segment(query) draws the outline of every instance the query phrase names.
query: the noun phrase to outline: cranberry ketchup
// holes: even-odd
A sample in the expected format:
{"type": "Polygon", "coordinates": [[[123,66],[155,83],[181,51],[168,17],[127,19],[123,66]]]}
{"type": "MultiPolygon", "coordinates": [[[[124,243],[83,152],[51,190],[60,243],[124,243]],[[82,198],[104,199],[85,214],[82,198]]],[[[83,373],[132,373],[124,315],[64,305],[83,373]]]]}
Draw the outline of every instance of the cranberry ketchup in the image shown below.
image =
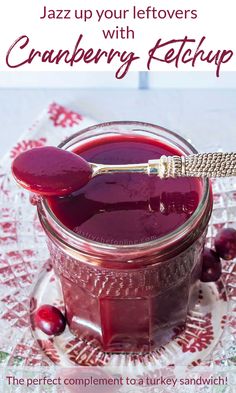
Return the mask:
{"type": "MultiPolygon", "coordinates": [[[[165,344],[184,328],[188,311],[194,301],[201,272],[201,253],[204,245],[206,229],[211,209],[211,198],[199,209],[202,194],[206,195],[206,187],[202,179],[190,178],[167,179],[162,180],[157,177],[134,173],[117,173],[96,176],[81,188],[70,195],[58,197],[50,196],[39,205],[39,217],[46,233],[53,267],[60,280],[63,293],[68,326],[75,335],[91,343],[91,352],[95,346],[105,351],[118,353],[147,352],[165,344]]],[[[151,159],[157,159],[162,155],[182,154],[176,145],[192,154],[192,148],[183,140],[166,131],[154,126],[137,123],[132,126],[121,123],[115,123],[116,136],[110,123],[94,127],[99,137],[92,138],[90,129],[68,140],[69,148],[88,162],[107,164],[129,164],[146,162],[151,159]],[[163,135],[162,142],[158,140],[158,135],[163,135]],[[142,129],[142,135],[135,131],[142,129]]]]}
{"type": "MultiPolygon", "coordinates": [[[[157,239],[170,233],[186,222],[198,205],[201,194],[201,182],[195,178],[166,179],[162,180],[158,177],[132,173],[123,173],[121,174],[109,174],[96,176],[92,179],[82,188],[67,197],[60,198],[54,197],[48,199],[50,207],[59,220],[68,228],[81,236],[97,242],[125,245],[146,242],[157,239]]],[[[87,144],[74,151],[88,162],[107,164],[131,164],[145,162],[151,159],[157,159],[162,155],[179,155],[180,153],[171,147],[144,137],[118,137],[102,138],[94,144],[87,144]]]]}

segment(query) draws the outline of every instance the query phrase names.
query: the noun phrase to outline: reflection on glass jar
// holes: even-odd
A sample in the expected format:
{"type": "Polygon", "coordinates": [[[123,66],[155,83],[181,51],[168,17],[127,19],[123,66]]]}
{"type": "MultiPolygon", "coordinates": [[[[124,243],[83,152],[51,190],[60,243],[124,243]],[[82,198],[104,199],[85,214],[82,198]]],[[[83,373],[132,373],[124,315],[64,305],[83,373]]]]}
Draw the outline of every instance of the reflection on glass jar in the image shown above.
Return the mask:
{"type": "MultiPolygon", "coordinates": [[[[135,174],[124,174],[101,175],[94,178],[82,189],[68,197],[42,199],[38,206],[39,217],[48,238],[48,244],[54,268],[61,281],[68,323],[72,332],[108,352],[147,352],[169,341],[179,329],[184,327],[188,310],[194,297],[201,271],[201,254],[205,239],[206,230],[212,207],[212,196],[208,180],[188,178],[162,180],[150,176],[135,174]]],[[[82,131],[65,141],[60,147],[73,151],[91,162],[108,164],[120,164],[146,162],[161,155],[188,154],[195,152],[194,148],[178,135],[154,125],[132,122],[118,122],[98,125],[82,131]]]]}

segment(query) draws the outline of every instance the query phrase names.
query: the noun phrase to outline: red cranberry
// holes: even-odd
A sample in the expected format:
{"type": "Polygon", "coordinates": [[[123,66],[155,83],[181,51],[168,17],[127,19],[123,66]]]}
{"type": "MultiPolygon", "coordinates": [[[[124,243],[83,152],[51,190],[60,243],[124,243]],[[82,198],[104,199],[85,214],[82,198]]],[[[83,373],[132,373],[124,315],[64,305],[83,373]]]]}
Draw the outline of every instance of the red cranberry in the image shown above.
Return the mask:
{"type": "Polygon", "coordinates": [[[216,251],[220,257],[226,260],[230,260],[236,257],[236,230],[232,228],[225,228],[221,230],[220,230],[216,236],[215,239],[215,247],[216,251]]]}
{"type": "Polygon", "coordinates": [[[202,267],[201,281],[204,282],[212,282],[216,281],[220,278],[221,274],[221,262],[219,257],[215,251],[206,247],[205,246],[202,256],[203,260],[202,267]]]}
{"type": "Polygon", "coordinates": [[[53,306],[49,305],[41,305],[43,306],[39,307],[35,313],[35,318],[34,316],[36,328],[37,327],[38,328],[46,334],[49,335],[60,335],[65,330],[66,324],[66,320],[64,316],[59,309],[53,306]]]}

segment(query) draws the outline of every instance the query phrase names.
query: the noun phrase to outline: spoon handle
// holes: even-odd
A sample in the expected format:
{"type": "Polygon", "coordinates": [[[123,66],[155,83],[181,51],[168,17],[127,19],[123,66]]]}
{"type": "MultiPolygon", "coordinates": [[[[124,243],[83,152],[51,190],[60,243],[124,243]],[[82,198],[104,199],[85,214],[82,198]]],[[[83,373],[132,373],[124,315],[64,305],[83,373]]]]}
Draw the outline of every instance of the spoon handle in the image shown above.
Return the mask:
{"type": "Polygon", "coordinates": [[[236,176],[236,153],[224,153],[218,152],[216,153],[210,153],[196,154],[185,156],[163,156],[158,160],[150,160],[148,164],[149,164],[149,173],[152,174],[158,173],[161,178],[176,177],[212,177],[210,178],[236,176]]]}

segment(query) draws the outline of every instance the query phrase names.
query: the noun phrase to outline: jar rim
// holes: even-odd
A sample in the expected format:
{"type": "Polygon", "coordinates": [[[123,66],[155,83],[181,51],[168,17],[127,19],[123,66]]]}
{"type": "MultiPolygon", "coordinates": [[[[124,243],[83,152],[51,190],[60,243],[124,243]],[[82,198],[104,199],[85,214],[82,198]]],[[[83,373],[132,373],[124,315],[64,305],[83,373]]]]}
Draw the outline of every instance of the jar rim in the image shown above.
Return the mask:
{"type": "MultiPolygon", "coordinates": [[[[49,230],[52,236],[56,236],[58,239],[58,232],[65,242],[66,241],[70,240],[69,245],[76,250],[80,251],[89,247],[89,251],[95,251],[98,253],[105,254],[115,252],[132,256],[137,253],[137,248],[139,254],[142,255],[152,250],[156,250],[164,248],[168,248],[196,228],[197,223],[204,219],[208,222],[210,216],[211,210],[209,210],[208,215],[205,215],[210,195],[210,185],[209,181],[206,177],[202,182],[203,185],[201,198],[196,209],[190,217],[184,223],[168,234],[156,239],[142,243],[126,244],[115,244],[98,242],[78,235],[68,228],[58,219],[49,206],[46,198],[40,197],[39,213],[44,214],[50,222],[50,226],[47,226],[47,230],[49,230]]],[[[198,151],[193,147],[191,143],[177,133],[163,127],[151,123],[135,121],[111,121],[97,124],[83,129],[72,135],[58,145],[59,148],[63,148],[70,142],[77,137],[89,132],[103,129],[108,127],[133,126],[142,128],[146,127],[150,127],[155,130],[163,131],[171,137],[175,138],[194,154],[198,151]]],[[[145,131],[141,129],[134,129],[134,131],[145,131]]]]}

